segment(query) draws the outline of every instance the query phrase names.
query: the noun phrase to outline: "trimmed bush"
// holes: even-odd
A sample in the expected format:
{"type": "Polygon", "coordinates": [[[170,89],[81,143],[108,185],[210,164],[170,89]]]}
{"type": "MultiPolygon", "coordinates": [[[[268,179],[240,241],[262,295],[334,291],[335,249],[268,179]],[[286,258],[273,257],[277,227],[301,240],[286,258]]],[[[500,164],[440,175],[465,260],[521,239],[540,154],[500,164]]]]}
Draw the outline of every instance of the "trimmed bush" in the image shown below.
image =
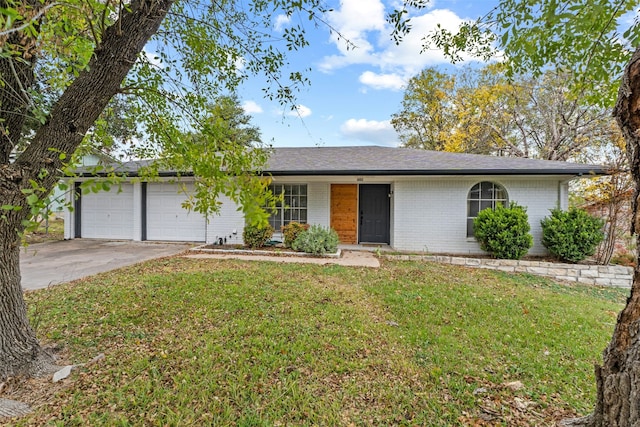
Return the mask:
{"type": "Polygon", "coordinates": [[[526,254],[533,244],[533,238],[530,233],[530,226],[528,222],[528,216],[525,208],[512,202],[508,208],[501,205],[497,205],[495,210],[491,209],[485,209],[479,212],[477,217],[474,220],[474,234],[479,243],[481,248],[489,253],[496,258],[503,259],[519,259],[526,254]]]}
{"type": "Polygon", "coordinates": [[[335,230],[317,225],[313,225],[308,230],[301,232],[293,243],[292,248],[297,251],[301,251],[312,254],[319,255],[327,253],[334,253],[338,250],[339,238],[335,230]]]}
{"type": "Polygon", "coordinates": [[[566,211],[555,209],[551,210],[551,215],[541,221],[542,231],[542,244],[548,249],[551,254],[560,260],[573,263],[578,262],[594,254],[597,247],[604,238],[603,227],[604,221],[590,215],[583,210],[573,207],[566,211]]]}
{"type": "Polygon", "coordinates": [[[290,223],[282,227],[282,231],[284,236],[284,245],[288,248],[292,248],[292,246],[299,234],[309,229],[309,224],[303,224],[296,222],[290,222],[290,223]]]}
{"type": "Polygon", "coordinates": [[[246,225],[243,231],[243,236],[244,244],[250,248],[253,249],[264,247],[266,243],[270,240],[273,234],[274,230],[270,225],[264,226],[246,225]]]}

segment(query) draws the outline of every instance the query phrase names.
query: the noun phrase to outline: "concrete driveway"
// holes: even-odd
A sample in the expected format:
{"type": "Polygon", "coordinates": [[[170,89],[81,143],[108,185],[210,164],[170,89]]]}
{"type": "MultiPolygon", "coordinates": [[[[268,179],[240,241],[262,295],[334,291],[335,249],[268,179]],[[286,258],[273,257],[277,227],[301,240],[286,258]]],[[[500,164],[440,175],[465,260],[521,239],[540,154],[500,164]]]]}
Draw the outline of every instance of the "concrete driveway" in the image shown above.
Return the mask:
{"type": "Polygon", "coordinates": [[[31,245],[21,251],[20,261],[23,289],[30,290],[45,288],[51,285],[74,280],[84,277],[130,265],[151,259],[178,254],[193,246],[185,243],[172,243],[94,240],[88,239],[63,240],[31,245]]]}

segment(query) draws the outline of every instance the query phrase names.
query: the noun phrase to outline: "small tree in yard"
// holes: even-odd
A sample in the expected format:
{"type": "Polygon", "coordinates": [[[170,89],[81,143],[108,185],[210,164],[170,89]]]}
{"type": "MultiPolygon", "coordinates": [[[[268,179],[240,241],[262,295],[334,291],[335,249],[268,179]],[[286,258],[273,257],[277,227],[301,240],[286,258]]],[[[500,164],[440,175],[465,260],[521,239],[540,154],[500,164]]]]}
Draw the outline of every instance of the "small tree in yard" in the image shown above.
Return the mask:
{"type": "Polygon", "coordinates": [[[480,248],[490,253],[495,257],[502,259],[519,259],[526,254],[533,244],[533,239],[530,233],[530,226],[528,222],[528,217],[525,208],[513,202],[507,207],[498,204],[495,209],[485,209],[479,212],[477,217],[474,220],[474,235],[480,244],[480,248]]]}
{"type": "Polygon", "coordinates": [[[594,254],[597,247],[604,238],[603,227],[604,221],[590,215],[583,210],[573,207],[566,211],[559,209],[552,209],[551,216],[541,220],[542,232],[542,243],[552,255],[563,261],[574,263],[581,261],[594,254]]]}

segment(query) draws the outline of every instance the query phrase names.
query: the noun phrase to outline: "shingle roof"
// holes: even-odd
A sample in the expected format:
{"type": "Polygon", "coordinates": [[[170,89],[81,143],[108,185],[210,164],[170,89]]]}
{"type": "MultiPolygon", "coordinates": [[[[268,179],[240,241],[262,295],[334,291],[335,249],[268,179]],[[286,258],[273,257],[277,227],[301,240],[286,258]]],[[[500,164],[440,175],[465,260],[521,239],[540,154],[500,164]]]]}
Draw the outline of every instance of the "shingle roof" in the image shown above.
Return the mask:
{"type": "MultiPolygon", "coordinates": [[[[581,164],[559,161],[554,161],[509,157],[501,157],[482,155],[375,146],[354,146],[352,147],[320,147],[274,148],[270,158],[262,173],[278,176],[289,175],[512,175],[585,175],[589,174],[600,175],[608,173],[605,166],[581,164]]],[[[141,167],[149,165],[149,159],[115,164],[113,166],[116,172],[134,176],[141,167]]],[[[88,175],[102,175],[92,170],[83,169],[78,172],[88,175]]],[[[177,171],[161,171],[160,175],[175,176],[177,171]]]]}
{"type": "Polygon", "coordinates": [[[510,157],[503,157],[402,148],[371,146],[351,147],[276,148],[263,171],[276,175],[441,175],[464,175],[497,174],[538,175],[542,174],[557,175],[605,174],[606,170],[603,166],[510,157]]]}

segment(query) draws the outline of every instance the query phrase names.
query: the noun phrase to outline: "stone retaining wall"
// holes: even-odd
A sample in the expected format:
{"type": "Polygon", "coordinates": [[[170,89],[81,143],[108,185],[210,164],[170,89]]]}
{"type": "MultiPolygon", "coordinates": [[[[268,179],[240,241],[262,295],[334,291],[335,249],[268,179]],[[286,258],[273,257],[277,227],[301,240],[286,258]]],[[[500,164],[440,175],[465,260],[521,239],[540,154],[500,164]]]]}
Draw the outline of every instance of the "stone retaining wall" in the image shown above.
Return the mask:
{"type": "Polygon", "coordinates": [[[419,260],[471,267],[497,270],[507,272],[526,273],[553,278],[553,279],[593,285],[630,288],[632,283],[633,268],[621,266],[611,266],[556,263],[539,261],[513,260],[486,259],[433,255],[382,255],[386,258],[397,260],[419,260]]]}

